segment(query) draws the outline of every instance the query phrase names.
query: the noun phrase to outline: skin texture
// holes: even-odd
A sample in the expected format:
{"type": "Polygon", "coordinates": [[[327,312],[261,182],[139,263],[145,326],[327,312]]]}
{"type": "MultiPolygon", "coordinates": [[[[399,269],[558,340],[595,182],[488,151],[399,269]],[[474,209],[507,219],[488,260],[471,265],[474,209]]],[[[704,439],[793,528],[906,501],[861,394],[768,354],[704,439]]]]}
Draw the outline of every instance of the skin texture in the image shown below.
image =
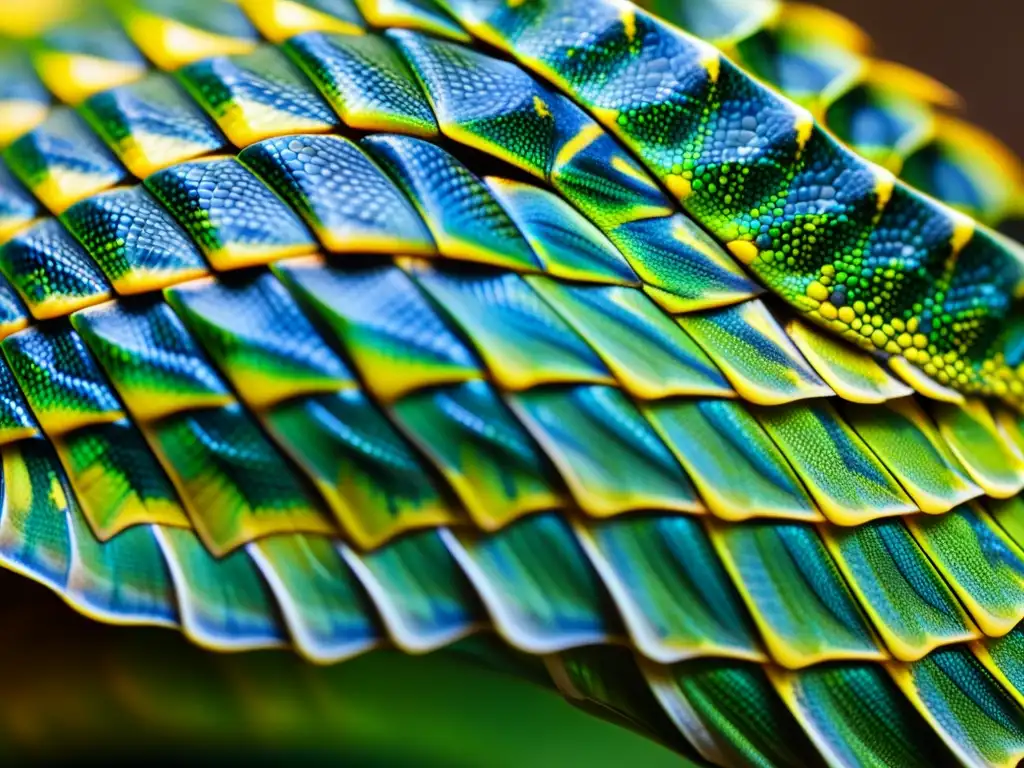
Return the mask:
{"type": "MultiPolygon", "coordinates": [[[[90,620],[147,628],[90,630],[129,667],[89,665],[90,644],[61,652],[69,631],[51,631],[58,681],[73,674],[79,740],[124,740],[134,722],[146,747],[178,739],[213,753],[242,739],[313,762],[312,750],[359,750],[378,759],[444,760],[479,736],[470,764],[570,760],[531,718],[609,755],[613,747],[529,700],[476,679],[467,657],[536,684],[698,762],[719,765],[1014,765],[1024,754],[1019,621],[1024,615],[1024,436],[1019,413],[1018,248],[987,228],[1012,214],[1013,164],[990,163],[992,143],[952,120],[947,91],[925,78],[878,65],[857,30],[821,11],[715,0],[666,5],[677,26],[618,0],[268,1],[227,4],[130,0],[110,18],[65,19],[54,34],[4,47],[0,96],[0,164],[0,565],[47,587],[90,620]],[[449,650],[460,664],[431,664],[449,650]]],[[[20,720],[25,751],[44,750],[48,687],[24,664],[40,715],[20,720]]]]}

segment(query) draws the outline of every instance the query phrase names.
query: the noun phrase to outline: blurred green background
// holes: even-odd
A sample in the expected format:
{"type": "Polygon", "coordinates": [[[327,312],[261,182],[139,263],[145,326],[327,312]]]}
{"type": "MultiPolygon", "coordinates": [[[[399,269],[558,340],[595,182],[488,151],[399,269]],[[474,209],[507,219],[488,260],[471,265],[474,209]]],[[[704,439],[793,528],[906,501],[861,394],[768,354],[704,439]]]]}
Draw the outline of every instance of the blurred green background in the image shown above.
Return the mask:
{"type": "Polygon", "coordinates": [[[334,667],[314,667],[285,650],[224,654],[202,651],[172,630],[105,626],[77,615],[48,590],[20,576],[0,570],[3,609],[0,620],[0,763],[7,765],[216,765],[495,766],[640,765],[655,768],[688,764],[668,750],[632,732],[603,721],[573,707],[552,691],[443,653],[414,657],[391,651],[376,651],[334,667]]]}

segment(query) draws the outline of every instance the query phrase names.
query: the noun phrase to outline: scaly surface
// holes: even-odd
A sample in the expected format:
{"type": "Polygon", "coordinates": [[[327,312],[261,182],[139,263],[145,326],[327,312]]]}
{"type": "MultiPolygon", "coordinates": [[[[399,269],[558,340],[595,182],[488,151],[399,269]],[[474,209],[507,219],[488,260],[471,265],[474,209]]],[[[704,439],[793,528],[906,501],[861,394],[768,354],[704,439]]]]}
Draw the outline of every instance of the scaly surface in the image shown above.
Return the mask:
{"type": "MultiPolygon", "coordinates": [[[[1005,200],[966,204],[933,180],[955,176],[1017,196],[1010,166],[986,176],[977,137],[935,130],[916,145],[886,134],[876,147],[839,127],[891,120],[872,89],[890,88],[848,26],[805,9],[701,0],[676,18],[690,33],[620,0],[262,0],[242,3],[130,0],[107,12],[91,5],[30,41],[4,49],[0,183],[0,450],[4,473],[0,563],[51,587],[76,609],[107,622],[177,626],[193,641],[216,650],[291,647],[315,662],[337,662],[384,643],[415,653],[445,647],[476,632],[494,631],[517,660],[575,702],[650,734],[697,760],[720,765],[1013,765],[1023,757],[1024,452],[1020,246],[920,192],[935,194],[992,223],[1014,208],[1005,200]],[[757,79],[768,80],[812,109],[784,98],[757,79]]],[[[904,97],[918,105],[929,83],[903,74],[904,97]]]]}

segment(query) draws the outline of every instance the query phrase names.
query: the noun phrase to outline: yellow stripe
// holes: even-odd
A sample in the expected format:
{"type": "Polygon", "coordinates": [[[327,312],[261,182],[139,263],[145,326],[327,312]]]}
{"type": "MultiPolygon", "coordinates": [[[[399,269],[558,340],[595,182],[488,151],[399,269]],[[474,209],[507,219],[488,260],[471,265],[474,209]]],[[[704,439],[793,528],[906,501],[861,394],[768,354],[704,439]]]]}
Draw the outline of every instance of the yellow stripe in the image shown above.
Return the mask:
{"type": "Polygon", "coordinates": [[[577,154],[603,135],[603,129],[596,123],[588,123],[571,139],[564,144],[555,157],[554,168],[558,168],[569,163],[577,154]]]}

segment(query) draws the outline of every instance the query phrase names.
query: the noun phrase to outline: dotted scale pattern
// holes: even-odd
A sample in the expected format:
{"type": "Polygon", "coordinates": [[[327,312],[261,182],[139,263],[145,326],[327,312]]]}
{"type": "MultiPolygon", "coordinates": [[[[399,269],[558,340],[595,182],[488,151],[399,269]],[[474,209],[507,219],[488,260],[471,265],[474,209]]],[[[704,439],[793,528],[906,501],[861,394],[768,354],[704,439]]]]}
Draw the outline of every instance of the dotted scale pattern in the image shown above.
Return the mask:
{"type": "MultiPolygon", "coordinates": [[[[491,629],[522,659],[540,657],[553,684],[570,700],[641,729],[701,761],[721,765],[1014,765],[1024,754],[1024,632],[1024,429],[1017,409],[958,389],[901,353],[886,361],[828,332],[801,314],[763,290],[735,261],[760,241],[723,237],[715,222],[730,210],[696,166],[662,162],[683,127],[653,116],[676,108],[648,98],[635,78],[659,51],[691,73],[673,91],[683,105],[712,71],[756,106],[769,97],[708,47],[624,3],[280,1],[236,4],[135,2],[116,19],[71,20],[32,50],[30,67],[5,69],[5,105],[57,99],[43,120],[8,140],[0,169],[0,448],[4,477],[0,562],[53,588],[78,610],[106,621],[177,626],[195,642],[218,650],[291,646],[315,662],[337,662],[383,643],[421,653],[491,629]],[[614,100],[645,102],[636,115],[610,110],[614,100]]],[[[778,153],[763,125],[818,147],[794,106],[776,100],[777,113],[738,114],[707,130],[708,141],[778,153]]],[[[933,205],[957,226],[935,234],[965,251],[978,239],[1004,264],[1009,246],[933,205]]],[[[925,206],[911,190],[894,184],[889,194],[925,206]]],[[[821,289],[834,301],[839,280],[817,280],[821,289]]],[[[772,289],[773,273],[751,270],[772,289]]]]}
{"type": "Polygon", "coordinates": [[[835,13],[813,5],[780,3],[776,0],[754,0],[738,4],[722,0],[683,4],[672,0],[644,0],[638,3],[695,35],[712,42],[753,75],[771,85],[808,110],[839,139],[911,185],[993,227],[1021,217],[1024,200],[1024,170],[1018,157],[997,139],[960,118],[962,98],[940,82],[897,63],[875,58],[871,39],[861,28],[835,13]]]}

